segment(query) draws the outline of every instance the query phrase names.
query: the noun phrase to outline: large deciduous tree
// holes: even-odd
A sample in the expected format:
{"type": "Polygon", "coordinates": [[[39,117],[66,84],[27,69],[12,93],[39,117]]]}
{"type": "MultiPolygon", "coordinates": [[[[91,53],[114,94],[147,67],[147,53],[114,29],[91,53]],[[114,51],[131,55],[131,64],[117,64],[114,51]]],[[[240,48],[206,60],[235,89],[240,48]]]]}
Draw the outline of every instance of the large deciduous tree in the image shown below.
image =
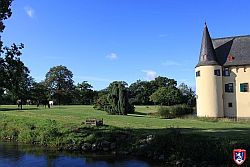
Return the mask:
{"type": "Polygon", "coordinates": [[[1,34],[4,30],[5,29],[5,25],[4,25],[3,21],[9,18],[9,16],[10,18],[12,14],[11,10],[10,6],[11,8],[11,4],[13,0],[0,0],[0,53],[2,53],[3,52],[2,47],[3,47],[3,43],[1,38],[1,34]]]}
{"type": "Polygon", "coordinates": [[[160,88],[150,96],[150,100],[151,100],[157,104],[166,105],[171,105],[180,104],[182,101],[182,95],[180,91],[180,90],[175,87],[162,87],[160,88]]]}
{"type": "Polygon", "coordinates": [[[71,93],[73,89],[73,73],[65,66],[59,65],[61,66],[57,66],[50,68],[49,72],[47,72],[46,76],[45,83],[50,91],[52,97],[56,98],[59,105],[62,103],[64,104],[68,104],[70,102],[67,100],[71,99],[67,97],[71,94],[71,93]]]}
{"type": "Polygon", "coordinates": [[[4,92],[4,83],[3,81],[5,80],[4,75],[5,70],[4,67],[4,60],[1,56],[1,55],[3,52],[3,43],[1,37],[2,36],[1,34],[3,31],[5,27],[4,23],[3,22],[4,20],[9,18],[11,15],[12,14],[11,9],[11,4],[13,0],[0,0],[0,77],[1,75],[0,84],[0,98],[1,98],[4,92]]]}
{"type": "Polygon", "coordinates": [[[151,100],[150,102],[150,96],[160,88],[163,87],[176,87],[178,82],[173,79],[170,79],[166,77],[164,77],[158,76],[158,77],[151,81],[144,81],[138,80],[134,83],[133,83],[129,86],[130,100],[132,104],[143,105],[148,105],[153,104],[151,100]]]}
{"type": "Polygon", "coordinates": [[[136,82],[131,84],[129,87],[129,92],[130,100],[131,104],[140,105],[146,105],[151,104],[149,97],[155,90],[152,87],[151,82],[147,81],[145,81],[137,80],[136,82]]]}
{"type": "Polygon", "coordinates": [[[98,94],[94,91],[91,89],[93,88],[91,84],[90,84],[86,81],[81,82],[83,83],[78,83],[75,87],[74,92],[72,98],[73,101],[71,101],[75,104],[81,104],[86,105],[93,104],[95,96],[98,94]]]}
{"type": "Polygon", "coordinates": [[[22,108],[22,103],[24,99],[28,98],[30,88],[33,81],[33,80],[29,75],[29,70],[20,59],[21,54],[21,50],[22,48],[23,50],[24,46],[23,44],[18,45],[14,44],[11,45],[11,47],[3,47],[3,43],[1,37],[1,35],[5,28],[4,22],[2,22],[12,16],[11,8],[11,4],[13,0],[0,0],[0,55],[0,74],[1,78],[0,83],[0,96],[2,96],[3,92],[7,91],[11,92],[12,98],[12,100],[16,99],[20,99],[21,105],[21,110],[22,108]],[[1,57],[3,53],[4,57],[1,57]]]}
{"type": "Polygon", "coordinates": [[[31,99],[36,101],[39,102],[39,100],[46,100],[50,98],[49,91],[44,82],[38,82],[40,83],[34,82],[32,85],[30,93],[31,95],[31,99]]]}
{"type": "Polygon", "coordinates": [[[10,90],[13,96],[13,99],[19,99],[21,103],[21,108],[22,110],[22,106],[23,100],[27,99],[29,96],[30,89],[34,79],[29,76],[30,71],[29,70],[20,59],[21,54],[21,49],[23,49],[24,45],[22,44],[19,45],[13,44],[10,48],[6,47],[3,48],[3,52],[5,56],[3,64],[4,72],[2,73],[3,83],[4,88],[10,90]]]}

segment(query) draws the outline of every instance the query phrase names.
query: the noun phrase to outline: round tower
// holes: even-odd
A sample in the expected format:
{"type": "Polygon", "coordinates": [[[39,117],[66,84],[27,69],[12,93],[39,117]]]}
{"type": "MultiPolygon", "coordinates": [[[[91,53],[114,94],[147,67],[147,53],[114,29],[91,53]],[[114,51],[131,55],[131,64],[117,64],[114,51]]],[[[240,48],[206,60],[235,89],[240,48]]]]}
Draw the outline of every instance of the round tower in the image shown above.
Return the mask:
{"type": "Polygon", "coordinates": [[[222,94],[223,96],[222,77],[222,66],[220,66],[216,58],[216,54],[213,45],[208,29],[206,24],[205,22],[205,27],[203,33],[201,48],[200,53],[199,61],[195,68],[196,76],[196,90],[197,112],[197,116],[200,117],[224,117],[223,108],[223,99],[222,94]]]}

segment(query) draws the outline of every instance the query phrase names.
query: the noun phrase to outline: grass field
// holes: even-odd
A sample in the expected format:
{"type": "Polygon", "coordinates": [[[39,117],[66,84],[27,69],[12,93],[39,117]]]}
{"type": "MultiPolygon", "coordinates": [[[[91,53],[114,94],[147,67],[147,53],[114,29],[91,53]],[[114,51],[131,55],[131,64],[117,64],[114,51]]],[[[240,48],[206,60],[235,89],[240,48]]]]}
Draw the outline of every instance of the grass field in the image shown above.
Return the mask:
{"type": "MultiPolygon", "coordinates": [[[[91,106],[55,106],[50,109],[38,108],[35,106],[24,106],[24,110],[18,110],[16,106],[2,105],[0,108],[0,138],[4,140],[12,140],[24,143],[44,145],[53,148],[67,150],[81,150],[83,145],[87,143],[96,143],[100,145],[103,141],[109,141],[116,144],[116,151],[126,151],[133,152],[137,155],[139,154],[150,159],[154,159],[162,155],[165,157],[164,161],[174,164],[181,161],[185,164],[200,164],[197,166],[204,166],[204,164],[210,164],[214,165],[223,164],[232,164],[232,150],[236,148],[243,148],[250,150],[250,123],[249,121],[241,121],[237,122],[227,119],[214,119],[190,117],[191,118],[167,119],[161,119],[154,114],[157,110],[157,106],[136,106],[135,114],[130,114],[126,116],[120,115],[109,115],[103,111],[96,110],[91,106]],[[88,118],[94,118],[103,119],[105,126],[97,127],[90,127],[82,124],[88,118]],[[150,136],[154,136],[154,140],[145,146],[145,141],[150,136]]],[[[246,162],[250,165],[250,161],[246,162]]]]}
{"type": "Polygon", "coordinates": [[[187,133],[200,133],[207,134],[213,136],[219,137],[223,137],[242,138],[250,136],[250,121],[244,121],[236,122],[231,120],[225,119],[216,120],[214,119],[200,119],[196,118],[176,119],[163,119],[156,117],[154,117],[147,114],[157,112],[157,106],[136,106],[135,114],[130,114],[126,116],[118,115],[108,115],[105,111],[96,110],[91,106],[78,106],[80,105],[72,106],[55,106],[50,109],[41,108],[43,107],[38,108],[35,106],[24,106],[24,110],[18,110],[16,106],[2,105],[0,108],[0,118],[3,115],[13,118],[13,119],[24,120],[35,122],[41,122],[49,119],[57,121],[65,126],[70,125],[79,125],[87,119],[85,118],[94,118],[103,119],[105,125],[109,125],[114,127],[147,130],[156,130],[170,128],[178,128],[182,130],[187,133]]]}

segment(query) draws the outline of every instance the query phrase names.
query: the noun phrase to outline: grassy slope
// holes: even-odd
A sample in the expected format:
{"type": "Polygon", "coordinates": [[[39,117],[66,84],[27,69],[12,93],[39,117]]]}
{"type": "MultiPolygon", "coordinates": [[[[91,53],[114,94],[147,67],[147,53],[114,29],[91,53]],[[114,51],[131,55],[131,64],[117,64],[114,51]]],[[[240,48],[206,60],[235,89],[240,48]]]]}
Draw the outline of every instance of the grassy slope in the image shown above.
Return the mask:
{"type": "MultiPolygon", "coordinates": [[[[217,120],[211,119],[192,118],[184,119],[162,119],[150,116],[149,113],[156,112],[157,107],[153,106],[136,106],[136,112],[127,116],[117,115],[109,115],[103,111],[94,110],[92,106],[55,106],[51,109],[37,108],[34,106],[24,106],[24,110],[21,111],[16,109],[16,106],[0,106],[0,137],[5,140],[16,140],[26,143],[35,143],[63,149],[70,150],[75,147],[81,148],[82,143],[99,143],[105,140],[117,143],[117,150],[124,150],[129,151],[136,150],[136,154],[142,155],[150,159],[154,159],[155,152],[157,157],[163,154],[166,162],[171,163],[171,166],[180,160],[185,164],[200,164],[197,166],[204,166],[204,164],[232,164],[232,150],[236,148],[242,148],[250,150],[250,125],[249,121],[236,122],[226,119],[217,120]],[[104,124],[110,126],[94,127],[86,127],[80,124],[87,118],[99,118],[104,120],[104,124]],[[152,134],[155,136],[153,142],[145,148],[141,147],[141,140],[152,134]]],[[[250,161],[245,162],[250,165],[250,161]]]]}
{"type": "Polygon", "coordinates": [[[147,106],[136,106],[136,114],[130,114],[127,116],[109,115],[105,112],[93,109],[92,106],[55,106],[50,109],[45,109],[41,107],[38,109],[34,106],[25,106],[23,111],[16,110],[16,106],[0,106],[0,116],[3,114],[12,118],[16,119],[20,119],[35,122],[41,122],[45,121],[49,119],[55,120],[65,126],[70,125],[79,125],[87,119],[85,118],[103,118],[105,125],[110,125],[115,127],[124,128],[128,128],[146,130],[162,129],[171,127],[183,129],[183,131],[195,133],[202,133],[207,134],[218,137],[224,137],[226,136],[234,138],[248,136],[249,132],[250,125],[248,121],[242,122],[235,122],[228,120],[222,120],[218,121],[212,120],[203,120],[194,118],[186,119],[163,119],[152,117],[146,114],[157,111],[155,106],[145,107],[147,106]]]}

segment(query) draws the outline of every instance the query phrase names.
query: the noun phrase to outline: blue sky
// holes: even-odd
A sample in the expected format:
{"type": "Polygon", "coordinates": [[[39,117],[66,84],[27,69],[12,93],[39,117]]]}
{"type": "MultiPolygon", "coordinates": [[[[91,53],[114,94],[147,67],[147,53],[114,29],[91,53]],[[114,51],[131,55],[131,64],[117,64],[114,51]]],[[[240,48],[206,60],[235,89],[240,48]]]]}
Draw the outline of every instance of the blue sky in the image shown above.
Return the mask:
{"type": "Polygon", "coordinates": [[[22,59],[31,71],[31,74],[37,82],[43,80],[50,67],[58,65],[66,65],[73,73],[75,83],[85,81],[89,81],[94,87],[97,90],[107,87],[109,83],[115,80],[121,80],[125,81],[129,84],[139,79],[144,80],[150,80],[157,76],[163,76],[176,79],[179,83],[183,82],[194,88],[195,86],[194,68],[197,62],[200,48],[204,21],[206,19],[212,38],[239,35],[245,35],[250,34],[250,24],[249,20],[250,12],[250,1],[245,0],[212,0],[208,1],[204,0],[191,0],[187,1],[181,0],[74,0],[70,1],[52,0],[14,0],[12,7],[13,14],[10,19],[5,21],[6,27],[2,37],[6,44],[17,43],[21,42],[25,44],[25,48],[23,51],[22,59]]]}

